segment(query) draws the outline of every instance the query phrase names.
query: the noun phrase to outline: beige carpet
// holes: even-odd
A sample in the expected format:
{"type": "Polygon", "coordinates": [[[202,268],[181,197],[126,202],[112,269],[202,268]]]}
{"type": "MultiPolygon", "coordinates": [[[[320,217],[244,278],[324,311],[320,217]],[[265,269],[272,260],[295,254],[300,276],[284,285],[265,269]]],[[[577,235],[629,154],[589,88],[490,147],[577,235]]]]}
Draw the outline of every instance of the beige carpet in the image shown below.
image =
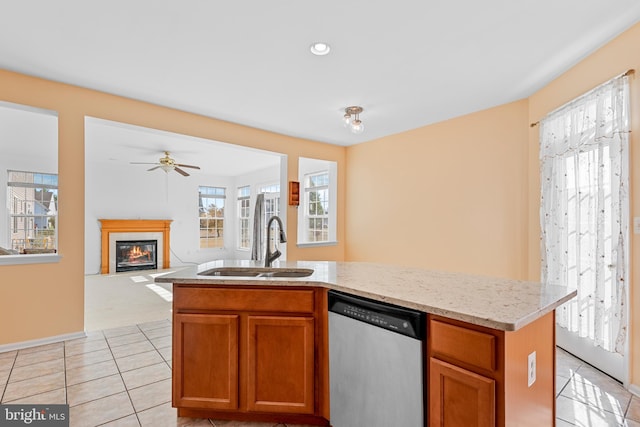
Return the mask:
{"type": "Polygon", "coordinates": [[[85,331],[93,331],[113,328],[166,319],[171,320],[172,285],[164,283],[154,283],[154,278],[180,269],[175,269],[127,272],[108,275],[85,275],[85,331]]]}

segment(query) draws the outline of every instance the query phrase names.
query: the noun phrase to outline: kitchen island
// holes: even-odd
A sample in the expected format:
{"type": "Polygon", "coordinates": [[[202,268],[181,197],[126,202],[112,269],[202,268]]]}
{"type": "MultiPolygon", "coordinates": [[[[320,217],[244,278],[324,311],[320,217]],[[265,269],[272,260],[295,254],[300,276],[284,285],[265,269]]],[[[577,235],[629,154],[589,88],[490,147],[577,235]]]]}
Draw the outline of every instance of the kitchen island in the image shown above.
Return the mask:
{"type": "Polygon", "coordinates": [[[274,263],[280,269],[310,269],[314,272],[306,277],[248,277],[203,275],[215,269],[256,266],[249,261],[214,261],[155,278],[157,282],[174,283],[173,322],[173,404],[182,416],[329,425],[326,292],[332,289],[421,311],[427,313],[427,340],[425,359],[429,425],[553,425],[555,417],[555,334],[554,309],[575,295],[575,291],[539,283],[424,270],[371,263],[311,262],[303,261],[274,263]]]}

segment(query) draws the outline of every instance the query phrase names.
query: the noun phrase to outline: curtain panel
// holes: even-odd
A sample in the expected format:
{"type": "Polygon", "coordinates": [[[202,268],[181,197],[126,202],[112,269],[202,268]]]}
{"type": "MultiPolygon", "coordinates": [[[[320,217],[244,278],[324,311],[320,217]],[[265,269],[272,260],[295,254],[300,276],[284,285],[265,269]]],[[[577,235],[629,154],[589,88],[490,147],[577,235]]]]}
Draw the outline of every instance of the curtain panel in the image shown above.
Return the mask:
{"type": "Polygon", "coordinates": [[[628,194],[629,156],[628,77],[620,76],[598,87],[548,115],[540,123],[541,199],[541,276],[544,283],[566,285],[578,291],[577,297],[557,309],[557,323],[582,337],[586,337],[607,351],[623,353],[627,331],[626,304],[628,220],[629,215],[628,194]]]}
{"type": "Polygon", "coordinates": [[[253,226],[252,234],[253,238],[251,253],[251,260],[262,260],[265,252],[263,233],[265,226],[265,198],[263,193],[259,193],[256,198],[256,202],[254,211],[253,226]]]}

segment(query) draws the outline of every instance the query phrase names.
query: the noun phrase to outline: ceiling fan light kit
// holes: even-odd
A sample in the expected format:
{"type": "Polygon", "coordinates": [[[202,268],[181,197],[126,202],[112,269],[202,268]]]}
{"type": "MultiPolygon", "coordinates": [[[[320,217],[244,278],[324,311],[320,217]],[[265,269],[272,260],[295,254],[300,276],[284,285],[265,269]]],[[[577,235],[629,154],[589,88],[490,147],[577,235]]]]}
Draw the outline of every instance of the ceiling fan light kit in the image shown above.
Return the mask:
{"type": "Polygon", "coordinates": [[[180,168],[185,168],[200,169],[200,167],[198,166],[176,163],[174,159],[170,157],[170,153],[168,151],[164,151],[165,157],[159,159],[158,163],[135,162],[131,162],[131,164],[139,164],[156,165],[146,171],[152,171],[160,168],[167,173],[175,171],[184,176],[190,176],[190,174],[180,168]]]}

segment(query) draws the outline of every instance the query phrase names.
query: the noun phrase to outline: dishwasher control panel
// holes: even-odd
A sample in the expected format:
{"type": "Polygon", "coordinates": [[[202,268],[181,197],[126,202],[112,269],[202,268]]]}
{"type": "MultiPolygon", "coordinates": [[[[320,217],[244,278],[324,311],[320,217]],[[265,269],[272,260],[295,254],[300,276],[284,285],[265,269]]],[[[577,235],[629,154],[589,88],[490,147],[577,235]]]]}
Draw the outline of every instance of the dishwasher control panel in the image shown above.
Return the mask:
{"type": "Polygon", "coordinates": [[[426,316],[424,313],[390,304],[361,297],[337,292],[338,291],[329,291],[329,311],[341,315],[354,319],[417,339],[424,339],[424,335],[426,316]]]}

